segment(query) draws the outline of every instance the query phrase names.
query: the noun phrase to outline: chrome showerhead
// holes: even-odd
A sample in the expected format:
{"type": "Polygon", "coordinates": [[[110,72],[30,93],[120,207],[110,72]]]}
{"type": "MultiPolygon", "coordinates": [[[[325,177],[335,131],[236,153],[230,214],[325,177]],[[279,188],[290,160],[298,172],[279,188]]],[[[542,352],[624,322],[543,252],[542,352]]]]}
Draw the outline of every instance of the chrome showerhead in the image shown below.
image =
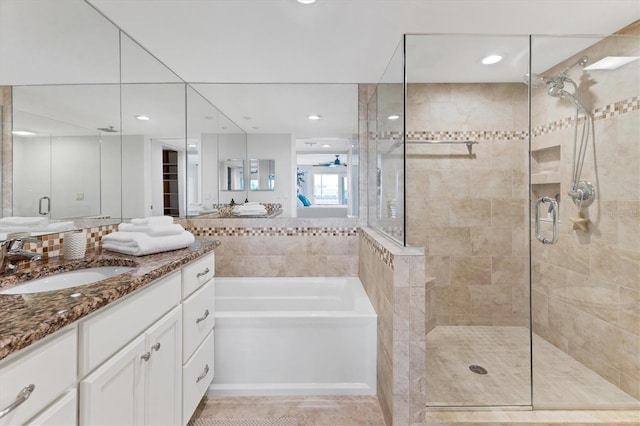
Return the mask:
{"type": "Polygon", "coordinates": [[[530,75],[526,73],[523,77],[523,82],[528,85],[534,88],[539,88],[544,87],[547,83],[547,78],[539,74],[534,73],[530,75]]]}

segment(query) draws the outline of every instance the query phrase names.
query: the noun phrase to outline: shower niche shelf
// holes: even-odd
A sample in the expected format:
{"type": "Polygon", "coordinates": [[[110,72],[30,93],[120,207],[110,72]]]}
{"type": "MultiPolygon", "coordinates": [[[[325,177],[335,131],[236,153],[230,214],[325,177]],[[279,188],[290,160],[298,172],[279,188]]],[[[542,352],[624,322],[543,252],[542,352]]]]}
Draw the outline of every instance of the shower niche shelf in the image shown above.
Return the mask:
{"type": "Polygon", "coordinates": [[[552,146],[547,146],[536,149],[532,149],[531,154],[531,185],[560,184],[561,180],[560,172],[561,156],[561,149],[559,145],[554,145],[552,146]]]}

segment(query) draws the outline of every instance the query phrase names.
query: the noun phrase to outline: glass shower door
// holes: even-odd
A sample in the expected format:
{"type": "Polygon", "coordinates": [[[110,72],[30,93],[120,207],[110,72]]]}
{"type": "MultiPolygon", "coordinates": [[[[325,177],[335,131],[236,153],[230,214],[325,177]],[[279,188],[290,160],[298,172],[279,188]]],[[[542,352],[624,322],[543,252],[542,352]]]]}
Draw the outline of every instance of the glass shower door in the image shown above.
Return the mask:
{"type": "Polygon", "coordinates": [[[521,79],[529,70],[529,40],[528,36],[406,35],[405,131],[406,141],[406,233],[408,245],[425,247],[426,276],[435,278],[435,284],[426,288],[427,316],[425,335],[426,357],[426,406],[432,407],[531,406],[531,392],[529,282],[528,165],[528,89],[521,79]],[[480,63],[483,56],[502,51],[504,61],[490,65],[480,63]]]}
{"type": "Polygon", "coordinates": [[[533,222],[531,240],[531,275],[533,350],[533,405],[537,408],[604,408],[637,407],[640,396],[640,161],[640,111],[638,103],[640,92],[640,39],[636,27],[608,37],[532,37],[531,112],[531,218],[533,222]],[[550,51],[575,51],[571,56],[555,57],[550,51]]]}

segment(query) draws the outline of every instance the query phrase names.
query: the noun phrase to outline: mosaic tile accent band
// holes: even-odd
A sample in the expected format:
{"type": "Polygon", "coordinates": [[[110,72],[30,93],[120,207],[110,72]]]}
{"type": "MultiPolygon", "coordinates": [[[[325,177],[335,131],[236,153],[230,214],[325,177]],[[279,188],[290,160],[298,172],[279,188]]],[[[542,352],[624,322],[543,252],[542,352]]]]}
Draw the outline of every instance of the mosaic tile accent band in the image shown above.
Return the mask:
{"type": "MultiPolygon", "coordinates": [[[[495,141],[512,140],[517,141],[524,140],[528,137],[528,133],[525,129],[521,131],[515,130],[510,131],[490,130],[482,131],[409,131],[406,136],[410,140],[452,140],[456,141],[473,140],[495,141]]],[[[592,114],[594,121],[611,118],[640,109],[640,97],[635,96],[633,97],[593,109],[592,114]]],[[[574,125],[575,117],[568,117],[538,126],[532,129],[532,133],[533,137],[551,133],[574,125]]],[[[391,132],[382,132],[375,134],[370,134],[370,139],[374,140],[378,139],[383,140],[387,139],[398,140],[402,139],[402,132],[395,131],[391,132]]],[[[584,117],[580,117],[578,121],[580,123],[584,121],[584,117]]]]}
{"type": "MultiPolygon", "coordinates": [[[[527,131],[507,130],[496,130],[448,131],[410,131],[406,133],[409,140],[427,140],[425,141],[440,140],[464,141],[471,140],[496,141],[509,140],[525,140],[527,137],[527,131]]],[[[402,137],[402,132],[392,131],[394,132],[381,132],[376,135],[378,139],[385,139],[400,140],[402,137]]]]}
{"type": "MultiPolygon", "coordinates": [[[[44,259],[60,256],[62,253],[63,239],[64,233],[58,233],[54,234],[44,235],[36,237],[41,243],[25,242],[24,247],[27,250],[41,254],[43,260],[44,259]]],[[[116,224],[94,227],[86,228],[87,236],[87,249],[99,248],[102,237],[112,232],[117,231],[118,225],[116,224]]]]}
{"type": "MultiPolygon", "coordinates": [[[[637,96],[600,107],[593,109],[592,116],[595,121],[611,118],[640,109],[640,98],[637,96]]],[[[532,129],[532,135],[535,137],[561,130],[574,126],[575,118],[576,117],[572,116],[539,126],[532,129]]],[[[584,122],[584,117],[580,117],[578,121],[579,124],[584,122]]]]}
{"type": "Polygon", "coordinates": [[[360,239],[364,241],[376,254],[382,262],[386,265],[392,270],[394,270],[394,258],[393,254],[380,243],[371,236],[366,232],[359,228],[358,232],[360,239]]]}
{"type": "Polygon", "coordinates": [[[223,227],[201,226],[187,226],[186,229],[197,237],[208,237],[255,236],[280,236],[287,237],[310,236],[325,236],[348,237],[356,237],[358,228],[354,227],[223,227]]]}

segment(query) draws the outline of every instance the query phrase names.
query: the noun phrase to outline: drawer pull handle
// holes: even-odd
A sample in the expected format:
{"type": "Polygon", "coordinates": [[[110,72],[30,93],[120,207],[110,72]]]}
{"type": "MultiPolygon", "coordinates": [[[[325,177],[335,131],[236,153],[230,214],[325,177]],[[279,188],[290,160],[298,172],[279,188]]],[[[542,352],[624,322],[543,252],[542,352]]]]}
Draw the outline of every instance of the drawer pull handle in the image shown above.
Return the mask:
{"type": "Polygon", "coordinates": [[[144,353],[146,354],[141,355],[141,357],[140,358],[145,361],[149,361],[150,357],[151,357],[151,353],[149,352],[144,353]]]}
{"type": "Polygon", "coordinates": [[[197,324],[203,321],[208,317],[210,313],[209,313],[208,309],[206,309],[202,317],[197,318],[196,320],[196,324],[197,324]]]}
{"type": "Polygon", "coordinates": [[[0,412],[0,418],[4,417],[23,403],[28,399],[35,388],[35,384],[30,384],[24,388],[19,392],[15,401],[0,412]]]}
{"type": "Polygon", "coordinates": [[[196,383],[197,383],[204,379],[208,373],[209,371],[208,363],[207,365],[206,363],[203,373],[197,378],[196,383]]]}
{"type": "Polygon", "coordinates": [[[197,278],[199,278],[206,275],[210,272],[210,270],[207,266],[202,272],[197,273],[197,278]]]}
{"type": "Polygon", "coordinates": [[[159,351],[161,346],[161,344],[162,343],[158,342],[157,343],[151,346],[151,349],[155,351],[159,351]]]}

